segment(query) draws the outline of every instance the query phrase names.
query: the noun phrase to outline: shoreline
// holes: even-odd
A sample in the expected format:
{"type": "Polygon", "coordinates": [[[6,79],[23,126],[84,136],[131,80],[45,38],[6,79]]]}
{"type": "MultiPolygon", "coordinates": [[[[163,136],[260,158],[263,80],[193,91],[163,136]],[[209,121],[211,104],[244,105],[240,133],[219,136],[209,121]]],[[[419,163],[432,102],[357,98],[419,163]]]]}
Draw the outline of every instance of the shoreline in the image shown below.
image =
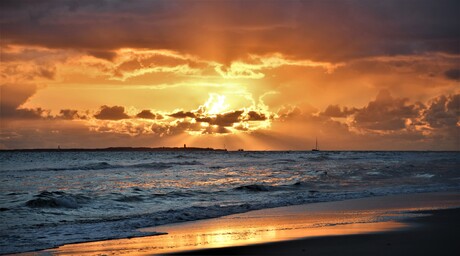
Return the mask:
{"type": "MultiPolygon", "coordinates": [[[[198,250],[226,250],[224,249],[206,249],[222,247],[242,249],[240,246],[263,246],[274,242],[298,240],[309,236],[317,238],[324,236],[330,237],[340,235],[348,236],[352,234],[373,233],[398,229],[405,229],[410,223],[406,221],[401,221],[414,215],[413,211],[427,210],[460,207],[460,192],[440,192],[393,195],[300,205],[258,210],[216,218],[172,224],[140,229],[147,232],[155,231],[169,233],[165,235],[119,239],[63,245],[59,247],[42,251],[19,254],[19,255],[91,255],[108,253],[115,254],[145,255],[192,252],[198,250]]],[[[225,251],[215,253],[231,253],[225,251]]]]}
{"type": "Polygon", "coordinates": [[[460,234],[460,208],[451,208],[416,212],[427,215],[423,216],[409,218],[399,222],[408,224],[407,228],[371,233],[341,235],[317,237],[313,237],[291,240],[250,245],[206,249],[180,252],[163,255],[280,255],[307,255],[311,256],[320,255],[397,255],[460,255],[460,246],[458,243],[458,238],[460,234]]]}

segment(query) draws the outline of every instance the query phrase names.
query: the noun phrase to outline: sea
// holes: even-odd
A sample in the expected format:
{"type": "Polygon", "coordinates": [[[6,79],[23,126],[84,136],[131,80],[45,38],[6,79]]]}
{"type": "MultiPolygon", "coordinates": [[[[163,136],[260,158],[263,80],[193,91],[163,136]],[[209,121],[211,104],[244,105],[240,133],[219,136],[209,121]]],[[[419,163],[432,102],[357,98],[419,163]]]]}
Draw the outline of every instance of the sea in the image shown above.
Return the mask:
{"type": "Polygon", "coordinates": [[[460,152],[424,152],[306,151],[244,151],[240,152],[210,151],[180,151],[138,152],[134,151],[30,152],[2,151],[0,157],[0,253],[12,253],[45,249],[71,243],[162,234],[155,232],[141,232],[140,228],[211,218],[265,208],[396,194],[443,191],[460,191],[460,152]]]}

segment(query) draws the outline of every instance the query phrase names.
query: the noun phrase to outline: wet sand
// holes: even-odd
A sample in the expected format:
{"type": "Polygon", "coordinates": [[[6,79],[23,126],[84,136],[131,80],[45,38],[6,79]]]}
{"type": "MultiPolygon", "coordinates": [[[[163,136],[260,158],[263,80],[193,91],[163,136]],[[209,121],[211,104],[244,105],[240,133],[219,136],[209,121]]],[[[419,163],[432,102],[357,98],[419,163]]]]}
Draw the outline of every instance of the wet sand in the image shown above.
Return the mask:
{"type": "Polygon", "coordinates": [[[408,255],[417,254],[432,255],[436,254],[453,255],[458,251],[460,209],[436,211],[432,209],[460,207],[460,193],[422,193],[417,194],[376,197],[284,207],[260,210],[218,218],[180,223],[143,229],[145,231],[168,232],[166,235],[83,243],[66,245],[53,249],[32,253],[36,255],[143,255],[178,253],[196,255],[259,255],[263,254],[282,255],[342,255],[346,253],[354,255],[408,255]]]}
{"type": "Polygon", "coordinates": [[[254,245],[200,250],[178,253],[175,255],[307,255],[311,256],[320,255],[405,255],[460,255],[460,208],[452,209],[425,211],[429,216],[418,217],[404,221],[412,226],[411,228],[373,234],[367,234],[336,236],[318,237],[254,245]]]}

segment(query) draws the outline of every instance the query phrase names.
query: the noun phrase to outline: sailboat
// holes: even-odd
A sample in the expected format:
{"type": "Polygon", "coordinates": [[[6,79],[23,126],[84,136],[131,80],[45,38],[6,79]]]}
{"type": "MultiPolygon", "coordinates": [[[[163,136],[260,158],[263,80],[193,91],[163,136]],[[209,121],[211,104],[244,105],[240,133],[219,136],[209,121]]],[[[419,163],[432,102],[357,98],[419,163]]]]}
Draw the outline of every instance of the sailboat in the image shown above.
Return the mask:
{"type": "Polygon", "coordinates": [[[316,144],[314,149],[311,150],[313,151],[319,151],[318,145],[318,141],[316,137],[316,144]]]}

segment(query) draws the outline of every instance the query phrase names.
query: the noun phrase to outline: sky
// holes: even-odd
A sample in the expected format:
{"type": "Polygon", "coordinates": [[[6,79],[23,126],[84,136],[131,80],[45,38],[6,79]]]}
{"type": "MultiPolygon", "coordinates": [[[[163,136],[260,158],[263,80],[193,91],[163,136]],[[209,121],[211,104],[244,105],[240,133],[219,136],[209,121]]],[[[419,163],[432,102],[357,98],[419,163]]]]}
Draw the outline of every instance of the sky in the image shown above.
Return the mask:
{"type": "Polygon", "coordinates": [[[1,0],[0,5],[0,35],[1,51],[0,82],[0,149],[45,148],[97,148],[120,146],[141,147],[169,147],[186,146],[254,150],[309,150],[314,147],[316,137],[322,150],[460,150],[460,0],[326,0],[322,1],[256,0],[206,0],[101,1],[97,0],[66,1],[1,0]]]}

